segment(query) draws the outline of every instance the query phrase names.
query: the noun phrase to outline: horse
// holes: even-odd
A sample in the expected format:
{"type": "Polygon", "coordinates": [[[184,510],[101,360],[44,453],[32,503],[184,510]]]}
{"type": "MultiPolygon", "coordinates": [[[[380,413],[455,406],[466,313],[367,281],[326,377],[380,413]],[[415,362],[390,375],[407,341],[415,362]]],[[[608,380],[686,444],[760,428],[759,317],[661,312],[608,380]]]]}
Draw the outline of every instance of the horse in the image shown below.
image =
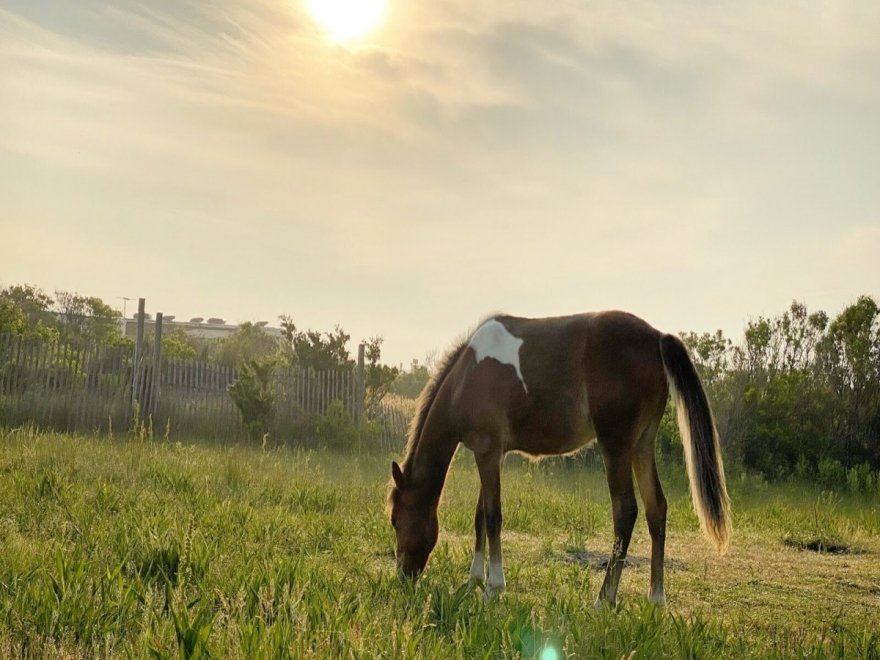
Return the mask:
{"type": "Polygon", "coordinates": [[[506,589],[501,546],[501,466],[506,452],[517,452],[533,458],[570,454],[595,441],[601,452],[611,498],[614,541],[596,606],[616,604],[619,582],[638,511],[633,482],[633,472],[644,506],[652,545],[649,600],[658,605],[666,604],[663,578],[667,504],[659,479],[655,458],[655,438],[671,392],[686,461],[693,506],[704,534],[722,555],[729,546],[731,514],[718,435],[706,394],[685,345],[675,336],[661,332],[638,317],[618,310],[545,318],[524,318],[505,315],[490,316],[445,356],[420,395],[401,464],[392,461],[387,505],[396,537],[396,565],[402,576],[415,580],[424,569],[439,535],[438,507],[449,466],[460,443],[474,453],[481,484],[474,517],[475,541],[469,583],[483,587],[487,600],[506,589]],[[488,581],[486,581],[485,546],[488,537],[488,581]]]}

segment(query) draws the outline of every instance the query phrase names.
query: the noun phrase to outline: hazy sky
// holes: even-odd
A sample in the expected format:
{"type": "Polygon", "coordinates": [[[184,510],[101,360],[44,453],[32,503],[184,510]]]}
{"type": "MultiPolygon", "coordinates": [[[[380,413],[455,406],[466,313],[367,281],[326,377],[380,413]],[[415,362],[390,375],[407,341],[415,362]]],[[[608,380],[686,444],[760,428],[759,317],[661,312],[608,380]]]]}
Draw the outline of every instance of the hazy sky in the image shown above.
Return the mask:
{"type": "Polygon", "coordinates": [[[537,317],[614,307],[634,311],[665,331],[723,329],[738,338],[749,316],[782,312],[794,297],[833,313],[862,293],[880,295],[880,4],[875,0],[517,2],[510,0],[390,0],[381,27],[360,43],[332,45],[299,0],[0,0],[0,286],[23,282],[99,296],[118,306],[117,296],[146,297],[150,312],[275,322],[285,312],[301,327],[328,329],[338,322],[357,339],[376,334],[385,336],[385,357],[395,364],[443,347],[490,310],[537,317]]]}

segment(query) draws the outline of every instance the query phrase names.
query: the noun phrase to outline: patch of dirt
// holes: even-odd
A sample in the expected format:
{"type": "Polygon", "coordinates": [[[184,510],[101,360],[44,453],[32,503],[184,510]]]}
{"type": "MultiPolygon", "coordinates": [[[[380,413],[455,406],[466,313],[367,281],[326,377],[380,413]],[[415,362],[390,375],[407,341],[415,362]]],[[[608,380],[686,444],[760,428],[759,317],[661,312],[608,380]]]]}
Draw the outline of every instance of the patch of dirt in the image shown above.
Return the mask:
{"type": "MultiPolygon", "coordinates": [[[[593,570],[600,571],[605,571],[610,560],[610,555],[606,553],[596,552],[590,551],[566,550],[566,560],[570,562],[586,566],[590,566],[593,570]]],[[[637,555],[630,555],[623,561],[624,567],[629,567],[650,566],[650,558],[637,555]]],[[[664,564],[665,568],[672,570],[687,570],[687,565],[683,562],[679,560],[666,558],[664,564]]]]}
{"type": "Polygon", "coordinates": [[[841,542],[831,541],[819,538],[811,539],[799,539],[787,537],[782,542],[788,547],[820,553],[836,555],[855,554],[859,554],[860,552],[841,542]]]}

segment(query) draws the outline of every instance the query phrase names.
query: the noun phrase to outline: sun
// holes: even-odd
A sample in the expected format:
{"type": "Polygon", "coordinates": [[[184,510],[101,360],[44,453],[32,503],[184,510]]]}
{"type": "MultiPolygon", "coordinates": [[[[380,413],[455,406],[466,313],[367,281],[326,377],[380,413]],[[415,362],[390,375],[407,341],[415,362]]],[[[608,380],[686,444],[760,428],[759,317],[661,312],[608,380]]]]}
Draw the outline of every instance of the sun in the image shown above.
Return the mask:
{"type": "Polygon", "coordinates": [[[386,0],[306,0],[306,4],[313,18],[324,27],[331,39],[336,42],[344,42],[364,37],[379,21],[385,8],[386,0]]]}

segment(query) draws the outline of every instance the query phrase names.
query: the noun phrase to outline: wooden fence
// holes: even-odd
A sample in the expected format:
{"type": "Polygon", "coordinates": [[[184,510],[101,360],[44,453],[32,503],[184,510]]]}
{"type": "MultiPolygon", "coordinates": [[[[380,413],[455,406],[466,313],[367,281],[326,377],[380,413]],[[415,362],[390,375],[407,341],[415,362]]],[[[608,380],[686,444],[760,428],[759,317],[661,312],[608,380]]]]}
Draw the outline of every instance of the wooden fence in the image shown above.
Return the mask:
{"type": "MultiPolygon", "coordinates": [[[[199,361],[157,359],[143,346],[137,358],[131,349],[98,345],[83,349],[12,335],[0,335],[0,425],[34,424],[66,431],[123,431],[132,427],[136,414],[143,423],[152,425],[154,435],[239,439],[245,436],[238,410],[228,393],[228,387],[240,376],[237,369],[199,361]]],[[[323,415],[332,402],[338,401],[354,422],[358,422],[363,406],[362,372],[357,368],[325,371],[295,368],[278,370],[275,375],[276,413],[271,435],[278,442],[314,441],[318,415],[323,415]]],[[[405,410],[399,406],[380,406],[371,413],[371,429],[379,429],[377,442],[385,449],[396,450],[403,446],[408,419],[405,410]]]]}
{"type": "Polygon", "coordinates": [[[392,452],[401,450],[404,446],[411,421],[415,413],[416,402],[412,399],[394,395],[389,395],[382,400],[373,410],[369,411],[371,419],[375,421],[379,434],[378,443],[381,448],[392,452]]]}
{"type": "Polygon", "coordinates": [[[95,346],[85,349],[78,349],[58,343],[24,339],[14,335],[0,335],[0,423],[9,425],[31,422],[59,429],[124,428],[130,417],[131,356],[124,350],[117,347],[95,346]]]}

